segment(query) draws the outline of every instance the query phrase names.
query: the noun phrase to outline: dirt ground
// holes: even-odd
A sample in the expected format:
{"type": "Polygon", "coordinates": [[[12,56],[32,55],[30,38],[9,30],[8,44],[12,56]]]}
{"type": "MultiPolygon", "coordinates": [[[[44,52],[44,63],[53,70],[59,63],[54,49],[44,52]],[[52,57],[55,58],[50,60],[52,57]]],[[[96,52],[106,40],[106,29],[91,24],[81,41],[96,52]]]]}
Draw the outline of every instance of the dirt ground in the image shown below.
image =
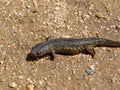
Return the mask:
{"type": "Polygon", "coordinates": [[[95,48],[96,53],[95,58],[91,58],[91,56],[83,54],[80,54],[72,56],[57,55],[54,61],[51,61],[49,57],[44,57],[37,61],[26,61],[27,54],[29,53],[32,47],[38,43],[45,41],[47,37],[51,36],[54,38],[66,37],[69,38],[73,37],[74,38],[100,37],[118,41],[120,41],[120,0],[0,0],[0,90],[120,90],[120,48],[111,48],[105,47],[95,48]],[[85,71],[91,69],[93,74],[89,75],[85,71]]]}

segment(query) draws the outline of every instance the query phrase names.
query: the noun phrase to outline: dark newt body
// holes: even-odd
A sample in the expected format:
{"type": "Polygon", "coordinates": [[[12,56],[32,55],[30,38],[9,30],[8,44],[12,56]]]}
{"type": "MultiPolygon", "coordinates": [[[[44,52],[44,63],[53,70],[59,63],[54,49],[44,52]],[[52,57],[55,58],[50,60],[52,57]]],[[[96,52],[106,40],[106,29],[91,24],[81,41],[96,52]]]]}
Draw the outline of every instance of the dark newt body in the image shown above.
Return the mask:
{"type": "Polygon", "coordinates": [[[31,51],[30,54],[28,54],[27,60],[31,60],[36,59],[39,57],[43,57],[43,56],[48,54],[52,56],[51,57],[53,60],[55,56],[55,54],[60,54],[71,55],[80,54],[78,53],[83,52],[84,54],[84,52],[89,54],[93,57],[95,53],[94,51],[94,47],[120,47],[120,42],[109,40],[102,38],[85,38],[81,39],[67,38],[57,38],[59,39],[55,39],[49,40],[45,42],[43,42],[34,46],[31,51]]]}

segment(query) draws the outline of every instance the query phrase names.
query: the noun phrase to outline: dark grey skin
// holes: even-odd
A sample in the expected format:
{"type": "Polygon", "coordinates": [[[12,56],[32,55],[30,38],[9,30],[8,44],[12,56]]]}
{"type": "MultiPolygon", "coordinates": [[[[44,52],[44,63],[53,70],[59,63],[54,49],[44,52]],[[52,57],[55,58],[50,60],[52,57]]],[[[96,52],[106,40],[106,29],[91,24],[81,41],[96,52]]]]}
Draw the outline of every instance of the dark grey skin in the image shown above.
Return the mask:
{"type": "Polygon", "coordinates": [[[56,39],[52,39],[45,42],[40,43],[34,46],[31,51],[28,55],[27,60],[38,59],[36,58],[42,57],[48,54],[49,55],[50,55],[52,60],[54,60],[55,56],[55,54],[59,54],[72,55],[78,54],[82,52],[82,53],[86,53],[91,55],[93,58],[95,53],[94,48],[97,47],[120,47],[120,42],[116,41],[114,41],[102,38],[85,38],[81,39],[69,38],[58,38],[56,39]]]}

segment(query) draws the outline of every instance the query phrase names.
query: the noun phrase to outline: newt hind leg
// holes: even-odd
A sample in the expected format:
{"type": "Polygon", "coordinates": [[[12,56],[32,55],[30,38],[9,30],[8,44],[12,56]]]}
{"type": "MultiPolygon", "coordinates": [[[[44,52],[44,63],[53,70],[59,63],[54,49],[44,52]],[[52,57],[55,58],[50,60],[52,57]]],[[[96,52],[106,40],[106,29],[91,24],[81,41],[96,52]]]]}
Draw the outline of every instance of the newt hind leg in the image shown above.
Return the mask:
{"type": "Polygon", "coordinates": [[[87,54],[89,54],[93,59],[95,55],[95,53],[94,46],[88,46],[85,50],[84,49],[82,53],[87,54]]]}

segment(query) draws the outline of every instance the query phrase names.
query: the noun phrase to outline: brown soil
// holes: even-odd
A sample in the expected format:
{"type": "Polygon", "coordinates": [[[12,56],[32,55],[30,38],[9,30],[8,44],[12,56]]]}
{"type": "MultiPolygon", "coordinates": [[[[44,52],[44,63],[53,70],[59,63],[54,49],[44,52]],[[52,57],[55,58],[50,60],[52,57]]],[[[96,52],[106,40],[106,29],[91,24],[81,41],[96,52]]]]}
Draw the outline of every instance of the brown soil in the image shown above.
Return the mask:
{"type": "Polygon", "coordinates": [[[51,36],[55,38],[64,37],[84,38],[89,37],[100,37],[118,41],[120,41],[120,0],[1,0],[0,3],[0,90],[120,90],[120,48],[109,48],[103,47],[95,49],[96,53],[95,58],[92,58],[88,55],[80,54],[72,56],[57,55],[54,61],[50,61],[49,57],[44,57],[37,61],[30,62],[26,60],[27,55],[30,51],[32,47],[38,43],[45,41],[47,37],[51,36]],[[91,75],[87,75],[86,70],[90,68],[96,72],[91,75]]]}

